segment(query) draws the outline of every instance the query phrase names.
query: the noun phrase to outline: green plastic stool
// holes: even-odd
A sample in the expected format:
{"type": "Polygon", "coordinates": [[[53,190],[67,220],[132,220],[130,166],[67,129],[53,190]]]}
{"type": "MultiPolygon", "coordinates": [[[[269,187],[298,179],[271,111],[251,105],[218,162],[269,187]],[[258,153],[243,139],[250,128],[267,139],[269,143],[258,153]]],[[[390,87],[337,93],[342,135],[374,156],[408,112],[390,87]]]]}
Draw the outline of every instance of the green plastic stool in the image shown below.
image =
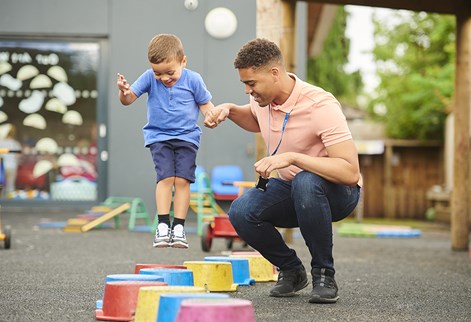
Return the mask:
{"type": "Polygon", "coordinates": [[[144,202],[141,198],[129,197],[109,197],[104,201],[103,205],[111,207],[114,207],[120,204],[126,203],[130,203],[131,205],[130,209],[125,212],[130,215],[128,225],[128,230],[133,230],[136,225],[136,221],[139,219],[144,219],[146,226],[149,226],[151,221],[144,202]]]}

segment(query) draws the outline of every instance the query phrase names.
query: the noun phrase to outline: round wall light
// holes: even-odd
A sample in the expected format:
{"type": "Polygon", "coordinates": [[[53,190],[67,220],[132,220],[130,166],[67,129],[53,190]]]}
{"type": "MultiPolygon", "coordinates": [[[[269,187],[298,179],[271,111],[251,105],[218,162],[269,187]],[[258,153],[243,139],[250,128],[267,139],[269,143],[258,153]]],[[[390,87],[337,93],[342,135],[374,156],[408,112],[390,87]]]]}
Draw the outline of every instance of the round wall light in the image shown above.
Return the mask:
{"type": "Polygon", "coordinates": [[[187,10],[191,10],[192,11],[197,9],[198,5],[198,0],[185,0],[184,3],[184,5],[187,10]]]}
{"type": "Polygon", "coordinates": [[[205,19],[205,28],[208,33],[213,37],[217,39],[224,39],[229,37],[233,35],[237,28],[237,19],[234,13],[230,10],[222,7],[217,7],[219,8],[212,9],[207,15],[205,19]]]}

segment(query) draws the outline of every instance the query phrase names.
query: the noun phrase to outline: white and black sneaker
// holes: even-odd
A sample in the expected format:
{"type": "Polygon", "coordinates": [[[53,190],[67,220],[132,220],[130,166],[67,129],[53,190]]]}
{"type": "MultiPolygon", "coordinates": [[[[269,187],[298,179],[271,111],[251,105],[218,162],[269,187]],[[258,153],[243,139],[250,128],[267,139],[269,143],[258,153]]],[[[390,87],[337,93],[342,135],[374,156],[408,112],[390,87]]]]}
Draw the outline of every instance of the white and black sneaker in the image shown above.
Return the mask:
{"type": "Polygon", "coordinates": [[[170,247],[171,245],[171,232],[168,225],[165,223],[159,223],[157,227],[153,244],[154,249],[155,248],[163,248],[170,247]]]}
{"type": "Polygon", "coordinates": [[[178,224],[173,227],[172,231],[171,246],[175,248],[189,248],[188,243],[186,239],[185,233],[183,225],[179,224],[178,224]]]}

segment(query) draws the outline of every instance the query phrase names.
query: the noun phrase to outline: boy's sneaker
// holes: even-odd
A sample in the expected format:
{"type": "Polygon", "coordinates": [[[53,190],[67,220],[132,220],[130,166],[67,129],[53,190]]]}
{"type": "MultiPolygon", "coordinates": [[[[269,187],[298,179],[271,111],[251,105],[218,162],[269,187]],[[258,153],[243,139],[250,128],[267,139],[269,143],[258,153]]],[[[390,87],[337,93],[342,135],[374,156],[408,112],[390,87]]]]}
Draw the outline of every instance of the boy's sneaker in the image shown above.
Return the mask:
{"type": "Polygon", "coordinates": [[[313,268],[312,271],[313,285],[313,289],[310,296],[309,303],[336,303],[339,297],[338,294],[338,287],[336,282],[334,278],[334,271],[329,269],[323,268],[313,268]]]}
{"type": "Polygon", "coordinates": [[[171,244],[171,233],[168,225],[164,223],[160,223],[157,227],[153,244],[154,249],[155,248],[165,248],[170,246],[171,244]]]}
{"type": "Polygon", "coordinates": [[[189,247],[186,238],[183,225],[179,224],[172,228],[172,237],[171,246],[175,248],[187,248],[189,247]]]}
{"type": "Polygon", "coordinates": [[[308,280],[305,268],[301,265],[300,267],[288,270],[280,270],[278,276],[278,280],[275,286],[270,290],[270,296],[275,297],[290,297],[295,296],[296,292],[308,286],[308,280]]]}

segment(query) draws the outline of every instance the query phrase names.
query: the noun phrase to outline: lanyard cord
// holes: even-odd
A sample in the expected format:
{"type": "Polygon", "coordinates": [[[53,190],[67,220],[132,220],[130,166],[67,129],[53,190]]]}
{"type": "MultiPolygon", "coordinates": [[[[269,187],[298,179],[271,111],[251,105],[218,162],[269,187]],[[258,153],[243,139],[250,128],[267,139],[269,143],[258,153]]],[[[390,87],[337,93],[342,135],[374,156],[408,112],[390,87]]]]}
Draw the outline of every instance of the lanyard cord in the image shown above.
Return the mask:
{"type": "MultiPolygon", "coordinates": [[[[287,113],[286,112],[282,127],[281,132],[281,136],[279,141],[275,149],[271,154],[271,156],[275,155],[282,141],[284,133],[285,127],[290,116],[291,111],[287,113]]],[[[269,126],[268,139],[267,152],[267,156],[269,155],[270,147],[270,137],[271,129],[270,125],[271,121],[271,109],[270,107],[269,114],[269,120],[268,124],[269,126]]]]}

